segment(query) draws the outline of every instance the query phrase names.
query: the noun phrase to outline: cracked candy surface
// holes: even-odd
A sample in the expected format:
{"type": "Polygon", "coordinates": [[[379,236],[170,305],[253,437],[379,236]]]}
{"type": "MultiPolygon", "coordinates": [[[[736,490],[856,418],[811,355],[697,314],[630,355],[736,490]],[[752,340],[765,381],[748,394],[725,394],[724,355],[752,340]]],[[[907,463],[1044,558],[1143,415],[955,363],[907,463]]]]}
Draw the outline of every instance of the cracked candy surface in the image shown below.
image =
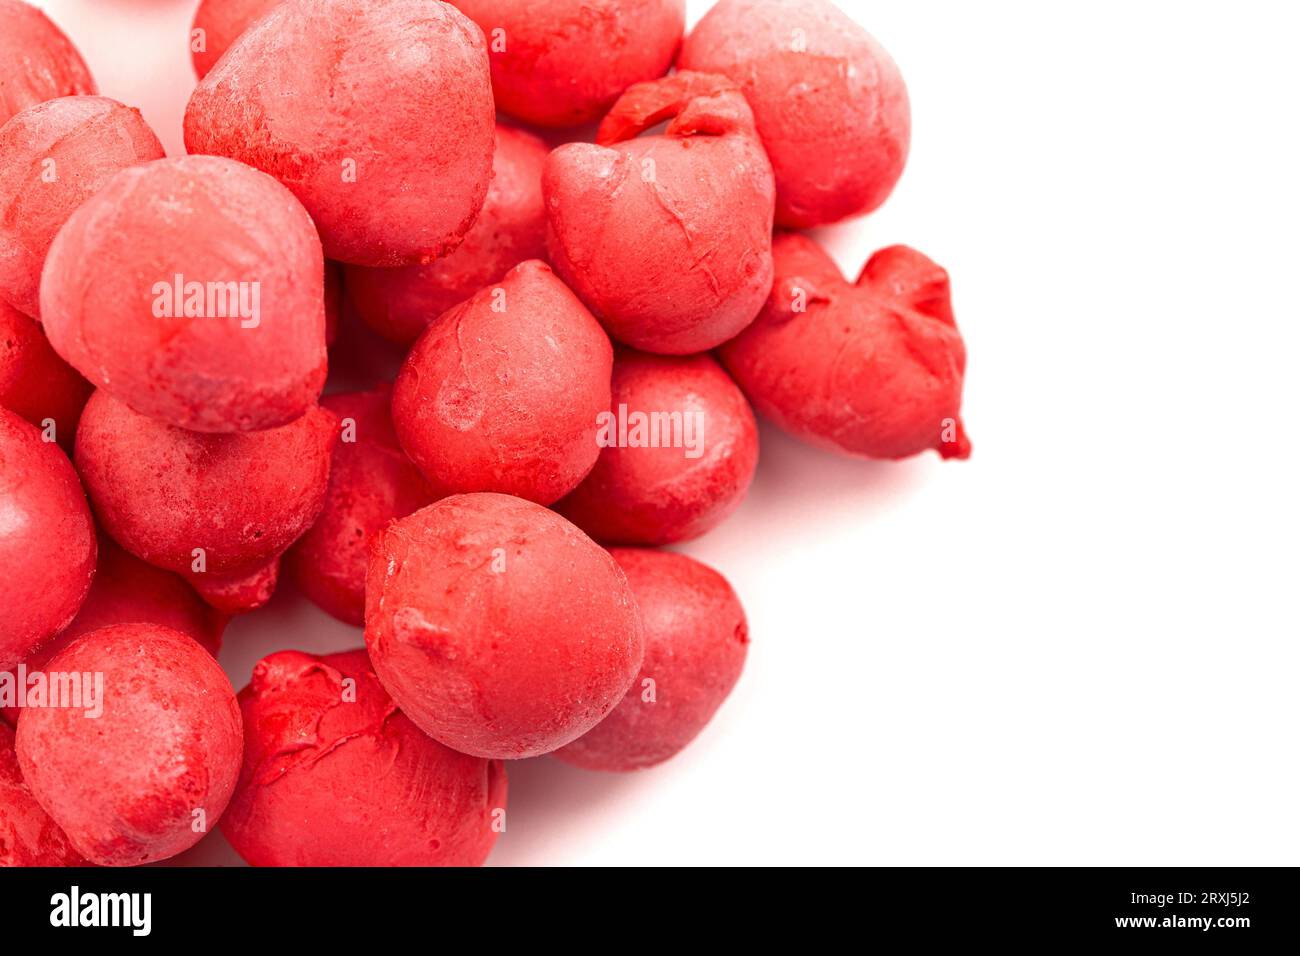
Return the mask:
{"type": "Polygon", "coordinates": [[[57,97],[97,93],[96,86],[82,58],[70,41],[40,10],[20,0],[0,0],[0,21],[5,27],[0,33],[0,125],[25,108],[57,97]]]}

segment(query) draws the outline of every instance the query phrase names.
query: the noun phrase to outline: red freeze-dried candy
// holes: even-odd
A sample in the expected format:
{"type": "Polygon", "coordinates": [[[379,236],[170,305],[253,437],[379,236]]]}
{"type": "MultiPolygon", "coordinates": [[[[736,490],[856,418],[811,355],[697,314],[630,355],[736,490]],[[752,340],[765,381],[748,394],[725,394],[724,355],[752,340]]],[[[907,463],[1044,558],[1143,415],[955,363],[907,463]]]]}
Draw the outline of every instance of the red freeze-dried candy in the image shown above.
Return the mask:
{"type": "Polygon", "coordinates": [[[30,316],[39,317],[39,295],[42,267],[57,232],[76,209],[121,169],[164,157],[163,148],[138,111],[101,96],[71,96],[35,105],[15,115],[0,130],[0,297],[30,316]]]}
{"type": "Polygon", "coordinates": [[[97,93],[96,86],[81,56],[66,36],[40,10],[20,0],[0,0],[0,21],[5,27],[0,33],[0,124],[29,106],[62,96],[97,93]]]}
{"type": "Polygon", "coordinates": [[[194,69],[200,78],[204,77],[236,39],[243,34],[248,27],[283,0],[201,0],[196,11],[191,31],[191,56],[194,69]]]}
{"type": "Polygon", "coordinates": [[[685,0],[547,0],[541,3],[528,0],[454,0],[454,4],[481,27],[488,41],[495,101],[500,110],[538,126],[569,127],[595,120],[631,84],[662,76],[668,69],[681,43],[685,18],[685,0]]]}
{"type": "Polygon", "coordinates": [[[69,452],[81,412],[92,390],[92,386],[60,358],[50,345],[39,324],[4,302],[0,302],[0,404],[53,437],[69,452]],[[48,431],[47,422],[53,421],[55,427],[48,431]]]}
{"type": "Polygon", "coordinates": [[[326,376],[324,264],[316,231],[299,202],[269,176],[230,160],[206,155],[156,161],[121,171],[68,218],[51,246],[42,277],[41,318],[53,348],[82,374],[141,413],[181,427],[210,433],[279,427],[314,406],[326,376]]]}
{"type": "Polygon", "coordinates": [[[696,73],[683,73],[629,88],[601,124],[596,144],[570,143],[552,152],[542,178],[548,218],[548,250],[557,273],[572,287],[616,340],[653,353],[684,354],[707,350],[734,336],[755,318],[770,288],[772,268],[770,251],[774,188],[771,168],[755,132],[752,115],[737,87],[727,78],[696,73]],[[663,134],[637,136],[665,120],[670,120],[663,134]]]}
{"type": "Polygon", "coordinates": [[[748,628],[743,608],[727,580],[708,566],[683,555],[649,550],[619,548],[610,552],[627,576],[645,625],[645,656],[639,675],[619,705],[590,732],[554,753],[560,759],[587,769],[617,771],[641,769],[665,761],[686,747],[702,730],[732,690],[741,673],[749,646],[748,628]]]}
{"type": "Polygon", "coordinates": [[[716,526],[738,506],[753,479],[758,453],[757,425],[746,398],[724,370],[708,355],[670,357],[620,350],[614,362],[612,407],[597,435],[603,448],[595,466],[579,487],[556,505],[556,509],[598,541],[628,544],[665,544],[693,538],[716,526]]]}
{"type": "Polygon", "coordinates": [[[630,686],[643,657],[642,623],[626,579],[611,556],[558,514],[521,499],[495,493],[451,496],[388,526],[376,539],[367,578],[366,642],[376,673],[401,710],[431,737],[463,753],[508,760],[547,753],[583,735],[614,707],[630,686]]]}
{"type": "Polygon", "coordinates": [[[0,722],[0,867],[35,866],[86,866],[86,862],[71,845],[67,837],[39,805],[24,782],[19,767],[14,747],[14,732],[6,725],[0,722]]]}
{"type": "Polygon", "coordinates": [[[528,259],[545,259],[545,215],[541,191],[541,171],[549,151],[541,139],[524,131],[498,124],[492,178],[483,209],[458,249],[427,264],[393,268],[346,267],[346,289],[362,320],[375,331],[397,344],[411,345],[433,320],[486,285],[501,279],[510,268],[528,259]]]}
{"type": "Polygon", "coordinates": [[[48,663],[49,672],[81,676],[82,694],[25,710],[18,725],[16,749],[23,777],[40,804],[83,856],[100,865],[136,865],[169,858],[197,843],[221,816],[238,779],[243,745],[241,716],[232,686],[216,661],[189,636],[155,624],[120,624],[96,630],[73,642],[48,663]],[[96,688],[89,699],[84,687],[96,688]]]}
{"type": "Polygon", "coordinates": [[[10,671],[74,618],[88,592],[96,563],[96,541],[94,524],[75,470],[57,444],[43,440],[40,431],[11,411],[0,407],[0,639],[0,671],[10,671]]]}
{"type": "Polygon", "coordinates": [[[319,228],[327,256],[341,261],[378,267],[422,262],[456,248],[482,206],[490,180],[495,118],[483,34],[454,7],[432,0],[285,0],[246,30],[197,86],[185,113],[185,143],[190,153],[209,153],[236,158],[275,176],[300,198],[319,228]]]}
{"type": "Polygon", "coordinates": [[[886,200],[902,173],[910,145],[910,107],[906,87],[896,64],[876,41],[828,0],[721,0],[701,20],[687,38],[677,64],[680,69],[726,74],[742,86],[776,176],[776,222],[787,227],[805,228],[872,211],[886,200]]]}
{"type": "Polygon", "coordinates": [[[596,461],[598,417],[609,409],[612,348],[600,326],[573,293],[542,262],[528,261],[511,270],[497,285],[487,287],[434,322],[411,350],[393,388],[393,421],[400,443],[439,495],[480,491],[503,492],[548,505],[576,487],[596,461]]]}
{"type": "Polygon", "coordinates": [[[965,348],[953,316],[947,272],[923,255],[903,245],[883,249],[870,258],[854,286],[845,281],[836,265],[816,243],[802,235],[786,234],[775,240],[776,281],[766,308],[755,324],[720,350],[722,360],[758,410],[791,433],[817,445],[872,458],[897,459],[935,448],[945,458],[968,458],[971,448],[959,415],[966,358],[965,348]]]}
{"type": "Polygon", "coordinates": [[[318,407],[286,426],[264,431],[217,435],[192,432],[149,419],[99,390],[87,404],[77,436],[76,462],[101,525],[121,546],[149,563],[181,574],[220,609],[230,613],[254,608],[269,599],[280,554],[312,525],[322,506],[328,481],[330,456],[337,437],[337,419],[331,412],[318,407]]]}
{"type": "Polygon", "coordinates": [[[396,707],[375,676],[364,650],[318,657],[295,651],[273,653],[256,665],[250,685],[239,694],[245,726],[245,759],[238,788],[221,825],[224,835],[246,861],[256,866],[476,866],[484,861],[504,825],[507,783],[503,764],[455,752],[425,735],[396,707]]]}
{"type": "Polygon", "coordinates": [[[435,500],[432,489],[400,447],[390,417],[390,388],[386,385],[367,392],[340,393],[323,398],[322,405],[340,418],[341,439],[334,448],[324,508],[313,526],[287,553],[284,566],[298,588],[320,607],[341,620],[360,627],[364,622],[364,603],[368,548],[372,536],[389,522],[409,514],[435,500]]]}

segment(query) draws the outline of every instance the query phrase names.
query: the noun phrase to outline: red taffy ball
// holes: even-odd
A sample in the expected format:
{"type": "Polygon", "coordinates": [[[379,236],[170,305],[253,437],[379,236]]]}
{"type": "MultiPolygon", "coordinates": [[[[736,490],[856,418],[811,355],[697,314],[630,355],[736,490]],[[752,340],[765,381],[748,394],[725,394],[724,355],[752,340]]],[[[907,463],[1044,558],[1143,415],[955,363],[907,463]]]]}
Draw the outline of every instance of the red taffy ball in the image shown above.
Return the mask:
{"type": "Polygon", "coordinates": [[[96,86],[81,56],[66,35],[39,9],[20,0],[0,0],[0,23],[5,24],[0,36],[0,124],[27,107],[58,97],[97,93],[96,86]]]}
{"type": "Polygon", "coordinates": [[[70,451],[80,415],[93,387],[54,351],[38,323],[4,302],[0,302],[0,405],[16,413],[70,451]]]}

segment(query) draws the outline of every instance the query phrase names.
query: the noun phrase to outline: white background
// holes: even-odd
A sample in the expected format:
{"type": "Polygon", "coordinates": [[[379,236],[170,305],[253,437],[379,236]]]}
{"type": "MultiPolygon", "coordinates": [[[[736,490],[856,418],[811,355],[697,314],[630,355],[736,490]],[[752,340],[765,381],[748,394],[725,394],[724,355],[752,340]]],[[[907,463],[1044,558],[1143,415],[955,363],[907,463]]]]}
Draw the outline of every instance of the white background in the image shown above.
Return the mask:
{"type": "MultiPolygon", "coordinates": [[[[875,247],[906,241],[949,267],[970,356],[965,415],[975,452],[970,462],[866,463],[815,452],[765,428],[760,468],[747,502],[727,525],[683,549],[724,571],[741,595],[752,622],[751,656],[738,689],[694,747],[662,767],[627,777],[584,772],[545,758],[510,766],[509,825],[492,864],[1295,864],[1300,861],[1297,754],[1297,272],[1300,267],[1297,14],[1285,3],[849,1],[841,3],[898,59],[913,97],[914,136],[910,164],[894,197],[870,219],[818,232],[851,276],[875,247]]],[[[181,152],[180,117],[194,80],[185,43],[195,0],[48,0],[42,4],[81,48],[104,94],[141,108],[171,154],[181,152]]],[[[221,660],[239,688],[260,656],[283,646],[323,651],[358,645],[361,634],[318,613],[284,586],[270,608],[230,626],[221,660]]],[[[239,862],[216,834],[183,858],[185,862],[239,862]]],[[[693,22],[709,4],[690,3],[693,22]]]]}

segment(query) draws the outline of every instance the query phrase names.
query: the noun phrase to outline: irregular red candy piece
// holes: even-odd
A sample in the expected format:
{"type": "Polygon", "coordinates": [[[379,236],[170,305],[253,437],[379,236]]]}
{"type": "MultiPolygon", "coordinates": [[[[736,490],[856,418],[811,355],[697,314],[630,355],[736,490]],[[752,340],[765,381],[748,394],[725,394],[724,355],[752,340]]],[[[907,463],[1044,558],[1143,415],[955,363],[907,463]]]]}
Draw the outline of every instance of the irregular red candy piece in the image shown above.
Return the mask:
{"type": "Polygon", "coordinates": [[[460,754],[429,738],[399,711],[375,676],[364,650],[317,657],[296,651],[279,651],[256,664],[251,682],[239,695],[245,727],[245,759],[237,791],[220,823],[225,836],[245,860],[254,866],[477,866],[485,860],[505,822],[507,781],[503,763],[460,754]]]}
{"type": "Polygon", "coordinates": [[[737,88],[726,78],[695,73],[683,73],[629,88],[601,124],[597,145],[573,142],[552,152],[542,176],[548,219],[548,247],[552,265],[616,339],[637,348],[657,353],[686,354],[707,350],[734,336],[755,318],[770,288],[772,271],[770,251],[774,189],[771,168],[755,132],[749,109],[737,88]],[[662,135],[637,135],[665,120],[671,120],[662,135]]]}
{"type": "Polygon", "coordinates": [[[755,324],[719,350],[722,360],[759,412],[796,436],[817,445],[871,458],[898,459],[934,448],[945,458],[967,458],[972,450],[959,414],[966,358],[965,348],[953,316],[947,272],[923,255],[903,245],[880,250],[866,263],[855,286],[846,282],[831,258],[809,238],[788,233],[775,240],[776,280],[766,308],[755,324]]]}
{"type": "Polygon", "coordinates": [[[42,809],[23,780],[14,747],[14,732],[6,725],[0,722],[0,867],[67,866],[84,866],[88,864],[74,849],[63,832],[42,809]]]}
{"type": "Polygon", "coordinates": [[[402,711],[431,737],[463,753],[503,759],[527,758],[551,751],[584,734],[614,707],[630,686],[643,658],[642,623],[626,579],[610,555],[560,516],[528,501],[499,494],[474,494],[449,497],[388,526],[376,539],[367,578],[366,643],[377,675],[402,711]]]}
{"type": "Polygon", "coordinates": [[[78,372],[64,362],[52,348],[39,324],[4,302],[0,302],[0,404],[51,436],[70,452],[81,412],[93,388],[78,372]]]}
{"type": "Polygon", "coordinates": [[[20,0],[0,0],[0,20],[5,26],[0,35],[0,124],[4,124],[11,116],[28,107],[57,97],[97,93],[96,86],[81,56],[67,37],[40,10],[20,0]]]}
{"type": "Polygon", "coordinates": [[[553,754],[568,763],[593,770],[626,771],[648,767],[665,761],[685,748],[705,727],[740,678],[749,643],[747,620],[738,598],[724,577],[709,567],[681,554],[620,547],[610,552],[626,574],[645,624],[645,657],[638,676],[619,705],[591,731],[553,754]]]}
{"type": "Polygon", "coordinates": [[[869,212],[885,201],[900,177],[908,155],[911,127],[909,99],[901,73],[886,51],[855,22],[827,0],[720,0],[698,23],[683,45],[677,68],[724,74],[741,84],[776,176],[776,223],[793,228],[806,228],[869,212]]]}

